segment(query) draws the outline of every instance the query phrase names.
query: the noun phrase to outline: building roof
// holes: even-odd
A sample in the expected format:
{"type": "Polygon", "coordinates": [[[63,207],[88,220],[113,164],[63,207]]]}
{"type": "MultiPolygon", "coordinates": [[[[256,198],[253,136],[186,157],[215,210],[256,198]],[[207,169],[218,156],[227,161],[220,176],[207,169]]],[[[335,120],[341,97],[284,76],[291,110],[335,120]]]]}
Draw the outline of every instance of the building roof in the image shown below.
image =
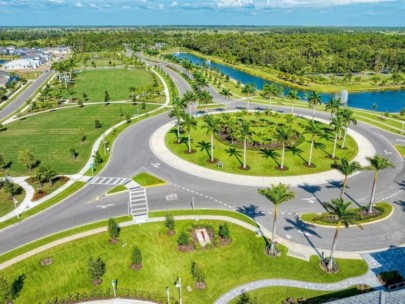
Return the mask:
{"type": "Polygon", "coordinates": [[[399,289],[401,290],[392,291],[388,292],[381,290],[366,293],[355,296],[342,299],[336,301],[328,302],[334,304],[405,304],[405,289],[399,289]]]}

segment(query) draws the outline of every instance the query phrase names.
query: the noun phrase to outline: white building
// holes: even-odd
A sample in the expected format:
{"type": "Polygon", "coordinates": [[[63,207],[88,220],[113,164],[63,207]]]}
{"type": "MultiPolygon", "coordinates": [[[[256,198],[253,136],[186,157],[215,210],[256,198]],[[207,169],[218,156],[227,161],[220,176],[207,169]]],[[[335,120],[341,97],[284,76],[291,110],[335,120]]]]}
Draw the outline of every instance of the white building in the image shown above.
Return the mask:
{"type": "Polygon", "coordinates": [[[3,68],[6,70],[17,70],[32,69],[36,69],[40,67],[45,61],[38,56],[34,56],[36,57],[13,60],[4,64],[3,68]]]}

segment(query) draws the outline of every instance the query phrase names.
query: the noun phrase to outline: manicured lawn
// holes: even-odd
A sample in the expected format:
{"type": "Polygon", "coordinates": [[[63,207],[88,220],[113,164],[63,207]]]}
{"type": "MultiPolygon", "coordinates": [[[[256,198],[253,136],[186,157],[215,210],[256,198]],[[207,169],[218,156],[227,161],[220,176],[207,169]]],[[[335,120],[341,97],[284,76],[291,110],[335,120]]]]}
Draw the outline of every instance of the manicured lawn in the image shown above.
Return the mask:
{"type": "MultiPolygon", "coordinates": [[[[22,274],[26,276],[21,293],[17,300],[23,303],[43,301],[50,298],[70,293],[83,292],[99,288],[107,288],[111,286],[111,279],[117,279],[121,288],[132,288],[165,294],[166,286],[170,286],[173,295],[177,296],[172,285],[177,276],[181,276],[183,284],[183,293],[184,303],[211,303],[225,292],[236,286],[255,280],[276,277],[321,282],[335,282],[351,276],[363,275],[367,270],[366,262],[359,260],[338,260],[341,271],[333,276],[325,273],[318,267],[319,260],[315,256],[308,262],[286,256],[284,247],[282,258],[270,259],[263,253],[265,245],[263,238],[256,238],[255,234],[233,224],[229,224],[233,242],[226,246],[208,250],[203,250],[181,253],[177,251],[176,236],[168,237],[162,223],[151,223],[142,225],[122,228],[119,245],[111,245],[108,240],[107,232],[62,245],[46,251],[5,269],[3,273],[9,280],[13,280],[22,274]],[[87,273],[87,261],[89,257],[99,257],[106,262],[106,272],[100,287],[93,287],[87,273]],[[201,291],[195,289],[190,273],[191,261],[197,262],[205,272],[207,288],[201,291]],[[141,249],[143,260],[143,268],[136,272],[130,269],[132,248],[136,245],[141,249]],[[53,257],[53,264],[43,268],[39,262],[46,257],[53,257]],[[186,292],[185,286],[193,286],[193,292],[186,292]]],[[[191,222],[185,221],[176,221],[176,228],[178,232],[191,222]]],[[[212,222],[216,227],[223,222],[212,222]]]]}
{"type": "MultiPolygon", "coordinates": [[[[198,123],[197,130],[192,130],[191,134],[192,142],[192,149],[196,150],[196,153],[190,154],[185,153],[187,150],[187,141],[185,132],[181,135],[184,139],[182,144],[177,144],[177,129],[173,128],[165,137],[165,142],[169,149],[180,157],[195,164],[212,169],[233,173],[249,175],[268,176],[278,176],[308,174],[330,170],[335,160],[331,159],[331,155],[333,150],[333,139],[328,141],[324,140],[318,140],[318,142],[323,143],[325,147],[314,148],[312,162],[316,164],[316,168],[309,168],[304,165],[308,161],[310,146],[310,137],[305,134],[305,140],[296,147],[299,149],[288,151],[286,148],[284,165],[289,168],[286,172],[274,168],[279,166],[281,161],[281,149],[272,150],[266,154],[259,150],[257,145],[257,150],[247,150],[247,165],[250,166],[250,170],[242,170],[238,168],[242,166],[243,154],[243,148],[240,146],[231,145],[230,141],[220,140],[214,139],[214,158],[223,162],[223,168],[218,168],[216,163],[208,163],[209,156],[209,152],[202,148],[201,142],[210,143],[210,134],[206,134],[206,129],[201,129],[205,124],[202,118],[197,118],[198,123]],[[229,148],[235,148],[239,153],[239,158],[226,152],[229,148]]],[[[271,138],[278,122],[286,124],[284,120],[284,115],[267,115],[263,113],[260,119],[266,119],[269,123],[268,127],[257,126],[252,123],[254,121],[258,122],[259,118],[254,114],[242,116],[241,119],[246,119],[252,122],[251,128],[257,135],[260,131],[271,138]]],[[[357,143],[349,136],[347,135],[346,144],[347,149],[340,149],[341,140],[338,140],[336,155],[337,157],[350,159],[354,158],[357,153],[357,143]]],[[[305,118],[295,118],[294,123],[296,131],[303,131],[303,126],[307,123],[305,118]]]]}
{"type": "Polygon", "coordinates": [[[134,180],[134,181],[143,187],[148,187],[166,184],[167,183],[163,180],[155,176],[145,172],[143,172],[131,178],[134,180]]]}
{"type": "MultiPolygon", "coordinates": [[[[248,292],[250,298],[256,298],[258,302],[256,303],[281,303],[288,298],[301,299],[306,299],[307,301],[303,301],[302,304],[309,303],[324,303],[332,299],[336,299],[348,297],[356,295],[361,292],[355,287],[349,289],[338,291],[320,291],[303,289],[283,286],[284,287],[273,287],[263,288],[248,292]]],[[[236,304],[238,299],[238,297],[229,303],[231,304],[236,304]]]]}
{"type": "MultiPolygon", "coordinates": [[[[128,88],[133,87],[138,88],[150,86],[153,82],[154,73],[143,70],[110,69],[105,70],[91,70],[79,72],[75,79],[75,83],[72,89],[76,92],[72,97],[77,97],[82,99],[83,91],[87,94],[90,102],[104,102],[104,97],[105,91],[108,91],[110,96],[110,101],[119,101],[131,99],[131,93],[128,88]]],[[[68,90],[62,89],[62,96],[65,98],[70,98],[68,90]]],[[[163,86],[158,79],[159,86],[162,92],[163,86]]],[[[55,88],[54,91],[60,90],[55,88]]]]}
{"type": "MultiPolygon", "coordinates": [[[[7,162],[11,160],[11,165],[9,169],[12,175],[30,175],[34,172],[29,172],[24,164],[21,163],[18,158],[19,151],[25,149],[29,149],[38,160],[43,164],[48,164],[59,174],[72,174],[78,172],[83,166],[90,156],[91,147],[96,139],[111,126],[125,119],[121,114],[125,114],[133,115],[137,113],[137,108],[141,109],[140,105],[134,106],[130,104],[111,104],[108,106],[101,105],[96,105],[86,106],[82,108],[76,108],[60,110],[39,114],[7,125],[7,130],[0,133],[0,154],[2,154],[7,162]],[[76,159],[72,159],[70,151],[71,147],[75,149],[77,153],[76,159]],[[95,127],[95,119],[99,120],[103,127],[96,129],[95,127]],[[85,142],[81,142],[82,135],[86,136],[85,142]]],[[[146,110],[139,110],[140,114],[158,107],[153,105],[147,105],[146,110]]]]}
{"type": "Polygon", "coordinates": [[[128,188],[123,185],[119,185],[117,186],[116,186],[107,192],[107,194],[112,194],[125,191],[128,191],[128,188]]]}
{"type": "MultiPolygon", "coordinates": [[[[382,219],[386,217],[391,213],[393,208],[391,204],[387,203],[380,202],[380,203],[375,204],[375,206],[383,211],[382,213],[376,216],[361,219],[358,223],[361,224],[367,223],[382,219]]],[[[323,216],[327,217],[328,213],[323,213],[319,215],[315,213],[309,213],[307,214],[302,214],[301,217],[302,220],[308,222],[322,225],[331,226],[335,226],[337,225],[328,221],[324,220],[323,216]]],[[[356,211],[360,211],[360,209],[356,207],[356,211]]]]}
{"type": "MultiPolygon", "coordinates": [[[[0,217],[7,214],[12,211],[15,207],[14,202],[10,195],[9,194],[5,192],[4,188],[0,187],[0,217]]],[[[25,197],[25,193],[24,189],[20,187],[19,189],[20,193],[17,195],[15,197],[18,202],[18,204],[17,205],[23,201],[25,197]]]]}
{"type": "Polygon", "coordinates": [[[396,148],[402,156],[403,157],[405,157],[405,146],[399,145],[395,145],[396,148]]]}

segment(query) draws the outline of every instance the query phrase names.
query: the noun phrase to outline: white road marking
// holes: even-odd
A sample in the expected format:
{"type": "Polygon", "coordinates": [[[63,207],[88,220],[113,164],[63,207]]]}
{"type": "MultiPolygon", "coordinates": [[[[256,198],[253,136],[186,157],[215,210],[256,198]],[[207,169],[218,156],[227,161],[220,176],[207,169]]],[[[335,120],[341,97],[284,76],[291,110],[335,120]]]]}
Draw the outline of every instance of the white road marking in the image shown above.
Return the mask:
{"type": "Polygon", "coordinates": [[[393,153],[384,149],[384,153],[387,155],[391,155],[393,153]]]}
{"type": "Polygon", "coordinates": [[[160,164],[161,163],[152,163],[150,164],[156,168],[159,168],[160,164]]]}
{"type": "Polygon", "coordinates": [[[316,200],[316,198],[314,197],[308,197],[310,198],[305,198],[301,200],[308,202],[307,203],[313,204],[316,200]]]}
{"type": "Polygon", "coordinates": [[[96,208],[106,209],[107,208],[116,205],[114,204],[109,204],[107,205],[97,205],[96,208]]]}
{"type": "Polygon", "coordinates": [[[178,197],[176,193],[172,193],[174,194],[169,194],[165,196],[165,197],[167,201],[176,200],[178,199],[178,197]]]}
{"type": "Polygon", "coordinates": [[[293,237],[289,234],[285,234],[285,236],[287,239],[291,239],[293,237]]]}

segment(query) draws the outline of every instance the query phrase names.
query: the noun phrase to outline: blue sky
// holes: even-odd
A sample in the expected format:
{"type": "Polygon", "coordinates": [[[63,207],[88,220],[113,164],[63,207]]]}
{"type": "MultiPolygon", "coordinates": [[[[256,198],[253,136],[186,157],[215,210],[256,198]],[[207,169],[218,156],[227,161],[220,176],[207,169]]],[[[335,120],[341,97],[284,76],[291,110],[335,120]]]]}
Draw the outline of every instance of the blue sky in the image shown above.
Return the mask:
{"type": "Polygon", "coordinates": [[[283,25],[324,26],[405,26],[405,0],[240,0],[204,0],[200,1],[186,0],[0,0],[0,26],[61,25],[283,25]]]}

